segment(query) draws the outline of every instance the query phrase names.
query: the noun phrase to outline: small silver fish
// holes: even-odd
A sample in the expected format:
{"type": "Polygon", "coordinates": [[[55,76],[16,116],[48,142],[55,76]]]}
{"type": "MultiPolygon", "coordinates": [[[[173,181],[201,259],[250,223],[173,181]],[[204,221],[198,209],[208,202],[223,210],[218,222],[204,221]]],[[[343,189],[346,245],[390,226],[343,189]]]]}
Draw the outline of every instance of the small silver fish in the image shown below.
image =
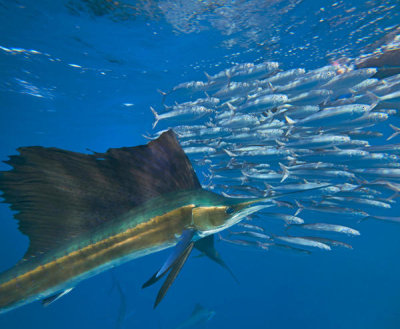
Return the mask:
{"type": "Polygon", "coordinates": [[[270,240],[270,236],[267,235],[263,233],[251,231],[242,231],[236,232],[233,231],[229,232],[229,235],[237,235],[247,237],[255,238],[259,239],[270,240]]]}
{"type": "MultiPolygon", "coordinates": [[[[302,77],[301,77],[290,83],[288,83],[282,86],[277,86],[274,90],[278,93],[284,92],[285,93],[298,93],[304,90],[309,89],[315,88],[321,85],[332,78],[336,75],[333,71],[328,71],[324,72],[320,72],[302,77]]],[[[324,89],[329,89],[328,87],[324,89]]]]}
{"type": "Polygon", "coordinates": [[[186,154],[196,154],[200,153],[201,154],[203,153],[208,154],[212,154],[216,152],[216,149],[211,147],[184,147],[183,150],[184,150],[186,154]]]}
{"type": "Polygon", "coordinates": [[[220,126],[232,128],[242,128],[251,126],[255,126],[260,124],[260,122],[258,118],[252,115],[246,114],[242,114],[244,115],[236,115],[231,118],[229,118],[223,119],[218,122],[220,126]]]}
{"type": "Polygon", "coordinates": [[[331,224],[323,223],[313,223],[309,224],[303,224],[292,226],[289,227],[299,227],[304,229],[320,231],[334,232],[357,236],[360,235],[360,232],[352,228],[340,225],[331,224]]]}
{"type": "Polygon", "coordinates": [[[259,79],[264,77],[270,74],[275,71],[279,68],[279,63],[275,62],[262,62],[264,63],[256,64],[251,63],[239,64],[234,66],[227,71],[229,71],[228,75],[235,80],[250,79],[259,79]]]}
{"type": "Polygon", "coordinates": [[[242,222],[240,223],[238,223],[237,226],[243,227],[248,229],[255,230],[260,232],[264,232],[264,229],[262,227],[255,225],[242,222]]]}
{"type": "Polygon", "coordinates": [[[351,91],[355,93],[359,93],[367,91],[374,87],[375,87],[381,84],[382,83],[381,80],[380,80],[373,78],[369,78],[351,87],[351,91]]]}
{"type": "Polygon", "coordinates": [[[317,248],[324,250],[331,250],[330,246],[321,242],[316,241],[300,237],[288,236],[273,236],[274,239],[277,239],[282,241],[299,245],[317,248]]]}
{"type": "Polygon", "coordinates": [[[298,209],[295,214],[296,215],[304,209],[305,209],[317,212],[323,212],[337,214],[342,214],[347,216],[356,217],[360,217],[365,218],[369,216],[369,214],[364,211],[356,209],[338,206],[333,204],[327,205],[322,204],[316,205],[306,205],[300,204],[297,200],[296,203],[298,207],[298,209]]]}
{"type": "Polygon", "coordinates": [[[345,144],[350,142],[350,137],[343,135],[334,135],[328,134],[326,135],[320,135],[300,138],[294,142],[282,143],[284,142],[278,142],[278,145],[290,148],[297,147],[305,146],[309,149],[313,148],[317,148],[332,147],[330,146],[345,144]]]}
{"type": "Polygon", "coordinates": [[[287,100],[287,103],[294,105],[317,105],[326,101],[333,93],[331,90],[321,89],[323,90],[312,90],[308,92],[302,93],[291,98],[287,100]]]}
{"type": "Polygon", "coordinates": [[[324,125],[337,125],[338,122],[351,119],[359,118],[364,114],[372,110],[373,107],[365,104],[352,104],[350,105],[342,105],[344,106],[326,108],[303,119],[296,121],[293,120],[287,116],[285,116],[286,120],[289,124],[304,125],[313,123],[318,125],[322,124],[323,121],[324,125]]]}
{"type": "Polygon", "coordinates": [[[390,209],[391,207],[392,206],[388,203],[381,201],[377,200],[373,200],[366,198],[349,197],[329,196],[329,199],[347,202],[352,202],[369,205],[370,206],[383,208],[390,209]]]}
{"type": "Polygon", "coordinates": [[[285,221],[286,224],[303,224],[304,222],[304,220],[302,218],[287,214],[279,213],[266,212],[262,212],[262,214],[268,217],[277,218],[282,220],[285,221]]]}
{"type": "Polygon", "coordinates": [[[260,112],[264,111],[269,108],[272,107],[283,104],[288,101],[288,97],[286,95],[280,94],[273,94],[271,95],[266,95],[259,97],[254,100],[248,102],[238,108],[237,110],[240,111],[246,110],[248,112],[250,108],[253,111],[260,112]]]}
{"type": "Polygon", "coordinates": [[[214,93],[213,96],[223,100],[227,99],[231,97],[239,97],[243,95],[247,95],[247,93],[253,90],[254,90],[255,86],[252,84],[244,82],[231,82],[229,85],[225,86],[221,89],[214,93]]]}
{"type": "Polygon", "coordinates": [[[277,74],[265,80],[264,81],[273,85],[283,85],[287,83],[296,79],[305,74],[305,69],[299,68],[298,69],[294,69],[277,73],[277,74]]]}
{"type": "Polygon", "coordinates": [[[149,107],[154,115],[155,119],[155,121],[153,124],[153,130],[157,124],[160,120],[175,118],[187,117],[198,118],[214,112],[214,110],[201,106],[194,106],[192,107],[175,110],[160,114],[157,113],[153,107],[149,107]]]}
{"type": "Polygon", "coordinates": [[[375,68],[368,68],[364,69],[360,69],[347,72],[338,75],[320,87],[322,88],[334,90],[334,94],[338,94],[343,93],[348,90],[348,89],[373,76],[377,71],[375,68]]]}
{"type": "Polygon", "coordinates": [[[202,81],[192,81],[188,82],[182,83],[174,87],[171,92],[174,92],[181,89],[185,89],[189,91],[195,92],[196,91],[205,91],[207,90],[207,86],[208,84],[202,81]]]}
{"type": "Polygon", "coordinates": [[[331,246],[338,246],[343,247],[348,249],[352,249],[354,248],[350,245],[346,243],[339,241],[326,238],[316,237],[309,237],[303,236],[304,239],[307,239],[320,242],[331,246]]]}

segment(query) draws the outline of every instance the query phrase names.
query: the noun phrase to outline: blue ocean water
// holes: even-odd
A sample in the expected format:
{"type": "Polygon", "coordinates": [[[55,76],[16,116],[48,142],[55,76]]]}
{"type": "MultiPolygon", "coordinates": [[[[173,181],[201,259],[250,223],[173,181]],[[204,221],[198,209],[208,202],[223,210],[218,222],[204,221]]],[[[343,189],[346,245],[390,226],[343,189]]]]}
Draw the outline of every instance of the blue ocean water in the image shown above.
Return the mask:
{"type": "MultiPolygon", "coordinates": [[[[145,1],[129,2],[92,0],[52,1],[4,1],[0,2],[0,105],[0,160],[6,160],[18,147],[32,145],[51,146],[82,152],[94,151],[103,152],[112,147],[132,146],[147,143],[143,135],[152,132],[153,116],[148,106],[161,106],[161,96],[156,89],[166,91],[184,81],[205,80],[204,71],[212,74],[238,63],[277,60],[284,69],[298,68],[315,69],[336,60],[354,59],[380,46],[383,38],[400,26],[399,1],[145,1]]],[[[362,235],[351,240],[354,250],[336,249],[327,253],[318,252],[305,256],[283,252],[263,252],[218,242],[216,246],[239,280],[239,285],[223,270],[205,258],[191,258],[159,307],[152,309],[158,286],[142,290],[141,286],[166,259],[168,250],[132,261],[113,270],[126,298],[122,299],[115,287],[109,271],[83,282],[69,294],[47,308],[36,302],[0,316],[0,328],[164,328],[174,328],[188,317],[197,303],[216,312],[205,328],[398,328],[400,324],[399,286],[400,268],[397,264],[400,224],[367,220],[355,225],[362,235]],[[127,305],[123,323],[117,323],[123,302],[127,305]]],[[[6,270],[22,257],[28,245],[28,239],[19,232],[12,212],[6,204],[0,204],[0,270],[6,270]]],[[[394,204],[392,211],[395,217],[400,207],[394,204]]],[[[1,164],[0,170],[9,170],[7,164],[1,164]]],[[[385,126],[385,137],[392,132],[385,126]]]]}

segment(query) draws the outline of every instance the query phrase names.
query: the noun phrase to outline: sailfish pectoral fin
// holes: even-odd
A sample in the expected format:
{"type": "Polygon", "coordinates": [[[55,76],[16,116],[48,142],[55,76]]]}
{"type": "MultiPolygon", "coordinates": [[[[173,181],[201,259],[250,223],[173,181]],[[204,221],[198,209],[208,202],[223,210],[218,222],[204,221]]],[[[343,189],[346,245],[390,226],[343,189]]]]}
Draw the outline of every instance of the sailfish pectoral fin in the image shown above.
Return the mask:
{"type": "Polygon", "coordinates": [[[233,272],[225,262],[215,248],[214,241],[214,235],[210,235],[208,236],[203,238],[195,242],[194,247],[199,250],[202,254],[206,256],[215,262],[230,273],[230,274],[235,281],[235,282],[239,284],[239,281],[233,272]]]}
{"type": "Polygon", "coordinates": [[[173,266],[185,251],[190,244],[195,233],[195,230],[184,230],[180,238],[180,240],[161,268],[147,281],[142,285],[142,288],[145,288],[154,284],[166,274],[173,266]]]}
{"type": "Polygon", "coordinates": [[[195,242],[191,242],[186,248],[180,256],[173,265],[171,270],[159,291],[156,298],[153,308],[156,308],[157,306],[161,301],[172,284],[178,275],[193,248],[195,242]]]}

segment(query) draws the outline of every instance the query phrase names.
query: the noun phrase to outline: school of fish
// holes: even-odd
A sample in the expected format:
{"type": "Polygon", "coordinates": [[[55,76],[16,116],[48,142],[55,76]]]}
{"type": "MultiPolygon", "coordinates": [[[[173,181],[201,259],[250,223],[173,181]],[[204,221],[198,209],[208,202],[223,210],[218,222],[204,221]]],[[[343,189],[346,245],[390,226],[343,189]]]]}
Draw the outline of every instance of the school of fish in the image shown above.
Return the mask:
{"type": "MultiPolygon", "coordinates": [[[[301,68],[282,71],[276,62],[238,64],[212,75],[206,74],[206,81],[193,81],[181,83],[167,92],[160,91],[163,97],[160,109],[150,108],[155,118],[153,128],[173,128],[184,150],[203,177],[203,187],[220,193],[227,197],[260,197],[283,195],[273,200],[274,206],[254,214],[234,227],[234,231],[226,232],[219,239],[238,245],[254,247],[261,250],[275,248],[305,253],[318,249],[330,251],[333,246],[353,249],[351,245],[337,239],[357,236],[361,233],[352,226],[365,219],[386,220],[400,222],[400,217],[393,216],[393,205],[400,190],[400,144],[393,143],[400,133],[397,122],[400,105],[400,74],[380,79],[375,78],[378,69],[372,68],[352,69],[330,65],[310,71],[301,68]],[[279,235],[270,231],[271,221],[283,223],[279,235]],[[346,226],[332,222],[332,216],[345,220],[346,226]],[[393,132],[387,136],[380,131],[388,131],[388,125],[393,132]]],[[[162,129],[146,138],[155,138],[166,130],[162,129]]]]}

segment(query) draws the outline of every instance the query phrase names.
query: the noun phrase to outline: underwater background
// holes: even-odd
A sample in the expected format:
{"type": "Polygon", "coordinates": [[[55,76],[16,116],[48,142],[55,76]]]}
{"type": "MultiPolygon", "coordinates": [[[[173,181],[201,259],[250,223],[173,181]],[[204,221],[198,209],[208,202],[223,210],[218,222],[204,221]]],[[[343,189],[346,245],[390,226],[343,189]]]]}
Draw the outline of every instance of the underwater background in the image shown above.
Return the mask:
{"type": "MultiPolygon", "coordinates": [[[[161,108],[162,97],[157,90],[168,91],[181,82],[206,79],[204,73],[213,74],[239,63],[277,61],[284,70],[296,68],[315,69],[336,61],[350,60],[371,52],[391,40],[399,41],[400,5],[398,1],[136,1],[71,0],[67,1],[0,1],[0,160],[6,160],[19,146],[42,145],[87,153],[91,151],[103,152],[112,147],[135,146],[149,141],[142,135],[152,134],[154,118],[149,106],[161,108]]],[[[219,241],[216,246],[239,280],[238,285],[229,274],[204,257],[191,257],[163,302],[155,311],[152,307],[157,288],[141,289],[142,285],[165,259],[168,250],[135,260],[83,282],[69,294],[45,309],[38,301],[0,316],[0,328],[175,328],[189,316],[197,303],[215,312],[215,316],[197,328],[398,328],[400,324],[400,298],[398,254],[400,250],[400,223],[367,220],[350,224],[361,232],[361,236],[350,239],[354,249],[336,249],[329,252],[314,251],[310,256],[286,252],[268,252],[236,246],[219,241]]],[[[29,240],[19,232],[12,213],[7,204],[0,204],[0,271],[7,270],[23,256],[29,240]]],[[[393,132],[386,124],[380,130],[386,138],[393,132]]],[[[399,205],[393,204],[391,211],[393,217],[399,213],[399,205]]],[[[9,166],[1,163],[0,170],[8,170],[9,166]]]]}

